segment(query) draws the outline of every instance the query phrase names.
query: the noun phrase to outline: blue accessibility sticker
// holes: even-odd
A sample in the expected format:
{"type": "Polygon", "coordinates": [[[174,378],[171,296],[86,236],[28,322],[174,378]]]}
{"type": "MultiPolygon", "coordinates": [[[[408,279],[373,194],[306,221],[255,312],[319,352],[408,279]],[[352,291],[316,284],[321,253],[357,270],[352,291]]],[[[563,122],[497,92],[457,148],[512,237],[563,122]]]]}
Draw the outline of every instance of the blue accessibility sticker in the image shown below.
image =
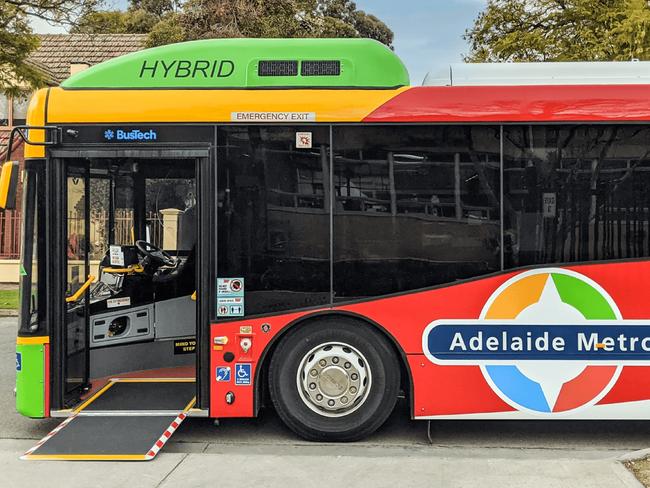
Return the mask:
{"type": "Polygon", "coordinates": [[[235,365],[235,385],[251,385],[251,363],[239,363],[235,365]]]}
{"type": "Polygon", "coordinates": [[[216,369],[216,381],[219,382],[230,382],[231,380],[231,368],[228,366],[218,366],[216,369]]]}
{"type": "Polygon", "coordinates": [[[18,352],[16,354],[16,371],[18,372],[22,371],[22,353],[18,352]]]}

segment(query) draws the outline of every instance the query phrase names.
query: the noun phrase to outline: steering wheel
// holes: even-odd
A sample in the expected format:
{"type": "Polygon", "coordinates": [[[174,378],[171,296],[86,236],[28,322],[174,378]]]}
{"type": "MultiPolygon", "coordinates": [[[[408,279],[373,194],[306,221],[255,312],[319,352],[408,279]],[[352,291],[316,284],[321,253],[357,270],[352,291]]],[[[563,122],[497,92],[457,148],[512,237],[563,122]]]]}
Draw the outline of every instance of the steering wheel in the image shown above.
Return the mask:
{"type": "Polygon", "coordinates": [[[134,243],[137,249],[143,256],[148,257],[154,261],[163,265],[170,266],[176,266],[177,262],[177,259],[168,253],[164,251],[160,248],[150,243],[143,240],[138,240],[134,243]]]}

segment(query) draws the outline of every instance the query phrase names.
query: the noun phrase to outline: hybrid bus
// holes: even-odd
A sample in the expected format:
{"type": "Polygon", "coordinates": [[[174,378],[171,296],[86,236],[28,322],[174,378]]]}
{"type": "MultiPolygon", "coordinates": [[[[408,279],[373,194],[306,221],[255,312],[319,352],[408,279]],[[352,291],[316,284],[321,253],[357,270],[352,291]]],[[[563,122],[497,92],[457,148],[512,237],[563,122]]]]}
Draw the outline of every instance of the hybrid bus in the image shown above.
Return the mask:
{"type": "MultiPolygon", "coordinates": [[[[184,417],[255,417],[264,406],[273,406],[284,423],[302,438],[319,441],[351,441],[370,435],[386,421],[401,394],[407,398],[412,419],[645,419],[650,417],[650,306],[646,296],[650,277],[650,68],[647,63],[601,63],[461,65],[427,76],[423,86],[410,86],[406,68],[390,48],[364,39],[230,39],[197,41],[145,50],[98,64],[53,87],[37,91],[30,102],[27,125],[13,132],[26,140],[22,188],[23,221],[16,393],[17,411],[31,418],[65,417],[63,426],[28,453],[28,458],[151,459],[184,417]]],[[[0,185],[6,204],[15,185],[16,167],[8,161],[0,185]]]]}

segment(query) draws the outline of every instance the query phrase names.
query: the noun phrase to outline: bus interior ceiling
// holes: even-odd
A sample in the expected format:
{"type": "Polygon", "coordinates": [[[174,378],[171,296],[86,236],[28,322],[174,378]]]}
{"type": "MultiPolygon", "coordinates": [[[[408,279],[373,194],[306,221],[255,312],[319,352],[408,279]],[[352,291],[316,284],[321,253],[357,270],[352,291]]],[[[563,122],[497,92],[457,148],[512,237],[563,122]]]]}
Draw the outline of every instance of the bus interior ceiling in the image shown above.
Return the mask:
{"type": "Polygon", "coordinates": [[[197,226],[195,160],[99,159],[67,160],[67,295],[72,298],[83,286],[88,275],[95,277],[84,296],[77,301],[68,299],[66,317],[66,391],[70,392],[81,376],[75,363],[86,360],[85,379],[79,390],[95,392],[114,377],[195,378],[196,300],[196,275],[195,262],[197,226]],[[86,329],[82,323],[88,320],[86,341],[81,336],[86,329]]]}

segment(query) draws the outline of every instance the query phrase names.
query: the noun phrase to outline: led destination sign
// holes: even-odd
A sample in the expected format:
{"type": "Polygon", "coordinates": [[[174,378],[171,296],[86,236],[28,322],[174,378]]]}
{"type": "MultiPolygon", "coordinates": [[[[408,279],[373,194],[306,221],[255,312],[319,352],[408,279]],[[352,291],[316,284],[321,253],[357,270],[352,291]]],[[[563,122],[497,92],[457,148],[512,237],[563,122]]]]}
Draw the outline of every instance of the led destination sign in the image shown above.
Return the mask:
{"type": "Polygon", "coordinates": [[[559,324],[548,325],[524,324],[520,322],[499,320],[495,321],[485,320],[445,320],[435,322],[429,325],[423,336],[423,348],[428,358],[438,364],[460,363],[483,364],[495,364],[526,360],[578,360],[602,363],[614,360],[618,365],[622,361],[650,361],[650,322],[629,320],[617,321],[589,321],[582,324],[563,325],[559,324]]]}

